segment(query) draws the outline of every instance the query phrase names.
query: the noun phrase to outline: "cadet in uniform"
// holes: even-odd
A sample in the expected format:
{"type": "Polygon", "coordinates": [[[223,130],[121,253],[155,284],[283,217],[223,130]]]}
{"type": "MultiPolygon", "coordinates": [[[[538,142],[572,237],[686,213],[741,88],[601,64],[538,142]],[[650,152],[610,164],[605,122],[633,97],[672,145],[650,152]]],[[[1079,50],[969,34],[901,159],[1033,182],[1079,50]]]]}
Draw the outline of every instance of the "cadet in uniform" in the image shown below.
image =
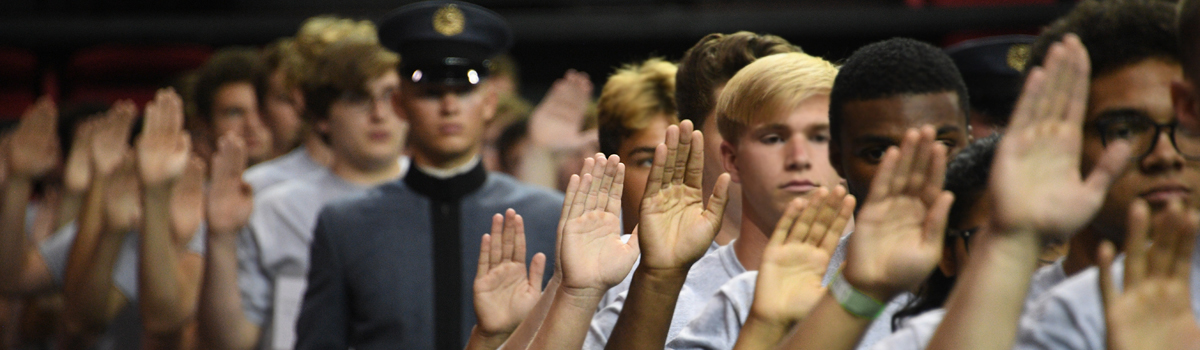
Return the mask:
{"type": "MultiPolygon", "coordinates": [[[[511,46],[512,33],[500,15],[475,5],[454,1],[428,1],[404,6],[388,14],[379,26],[380,43],[401,54],[401,90],[392,101],[400,115],[410,123],[409,146],[413,164],[403,180],[385,184],[358,198],[332,203],[320,212],[314,232],[308,285],[297,326],[297,349],[461,349],[476,321],[472,301],[472,286],[481,236],[490,231],[491,215],[512,208],[525,217],[529,253],[543,252],[554,262],[556,230],[563,198],[561,193],[520,183],[506,175],[485,172],[480,155],[485,124],[495,113],[497,94],[488,81],[488,60],[511,46]]],[[[546,264],[546,278],[552,275],[553,264],[546,264]]]]}

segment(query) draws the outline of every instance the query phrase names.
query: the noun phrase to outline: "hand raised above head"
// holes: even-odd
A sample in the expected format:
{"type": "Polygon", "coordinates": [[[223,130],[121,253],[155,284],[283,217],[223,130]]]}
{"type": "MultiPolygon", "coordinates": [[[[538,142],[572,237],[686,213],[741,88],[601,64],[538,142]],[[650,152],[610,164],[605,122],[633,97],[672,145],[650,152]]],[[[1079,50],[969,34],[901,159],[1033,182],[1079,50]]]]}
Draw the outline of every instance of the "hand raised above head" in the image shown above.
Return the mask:
{"type": "Polygon", "coordinates": [[[139,175],[144,187],[167,188],[184,173],[189,161],[191,148],[191,138],[183,129],[183,106],[181,97],[171,89],[163,89],[158,92],[155,99],[146,105],[143,128],[136,144],[139,175]]]}
{"type": "Polygon", "coordinates": [[[93,129],[89,139],[89,156],[92,163],[90,167],[97,175],[102,177],[111,174],[126,154],[129,147],[127,141],[131,132],[132,123],[136,118],[136,105],[127,100],[117,102],[104,116],[95,120],[93,129]]]}
{"type": "Polygon", "coordinates": [[[704,155],[703,134],[699,131],[694,131],[691,121],[685,120],[678,126],[667,127],[665,143],[656,147],[654,160],[642,200],[639,220],[640,244],[644,253],[642,264],[645,268],[660,270],[678,270],[685,274],[692,264],[704,255],[720,228],[728,195],[730,175],[721,174],[706,208],[703,200],[702,185],[704,155]]]}
{"type": "Polygon", "coordinates": [[[541,285],[546,257],[541,253],[535,254],[527,270],[525,262],[526,246],[523,218],[510,208],[504,215],[498,214],[494,216],[490,234],[485,234],[481,239],[481,248],[477,273],[474,283],[474,303],[479,329],[486,336],[501,336],[506,337],[513,332],[535,306],[541,295],[542,290],[541,285]]]}
{"type": "Polygon", "coordinates": [[[242,180],[242,174],[246,168],[247,160],[246,150],[244,141],[236,135],[231,133],[221,137],[218,143],[218,148],[211,161],[212,177],[212,184],[208,192],[207,203],[207,220],[209,232],[213,234],[234,234],[247,224],[250,215],[253,209],[253,191],[249,184],[242,180]]]}
{"type": "Polygon", "coordinates": [[[7,176],[11,179],[33,180],[44,176],[59,165],[59,160],[61,151],[56,131],[58,119],[58,110],[49,96],[41,98],[23,114],[20,123],[11,135],[6,149],[7,167],[7,176]]]}
{"type": "Polygon", "coordinates": [[[569,196],[572,200],[567,212],[568,218],[564,225],[561,245],[563,278],[562,285],[564,292],[599,296],[612,286],[617,284],[628,274],[639,253],[636,231],[627,243],[621,241],[620,203],[624,176],[624,166],[615,155],[605,159],[598,153],[596,158],[585,161],[594,164],[593,173],[573,176],[572,182],[578,181],[579,185],[575,193],[569,196]]]}
{"type": "Polygon", "coordinates": [[[935,130],[929,125],[918,130],[908,130],[899,149],[891,148],[887,150],[869,191],[868,197],[855,219],[855,231],[850,238],[847,259],[843,269],[845,279],[857,288],[884,303],[898,293],[912,289],[926,279],[941,257],[946,222],[953,195],[942,189],[946,166],[946,147],[935,141],[935,130]]]}
{"type": "Polygon", "coordinates": [[[1026,232],[1060,240],[1066,240],[1091,220],[1102,204],[1108,188],[1127,165],[1130,151],[1129,145],[1123,141],[1111,143],[1091,173],[1084,179],[1080,171],[1084,122],[1087,105],[1090,66],[1087,52],[1075,35],[1067,34],[1061,43],[1055,43],[1048,52],[1045,67],[1035,67],[1029,75],[1007,131],[997,148],[988,187],[994,197],[993,226],[1000,232],[1026,232]]]}

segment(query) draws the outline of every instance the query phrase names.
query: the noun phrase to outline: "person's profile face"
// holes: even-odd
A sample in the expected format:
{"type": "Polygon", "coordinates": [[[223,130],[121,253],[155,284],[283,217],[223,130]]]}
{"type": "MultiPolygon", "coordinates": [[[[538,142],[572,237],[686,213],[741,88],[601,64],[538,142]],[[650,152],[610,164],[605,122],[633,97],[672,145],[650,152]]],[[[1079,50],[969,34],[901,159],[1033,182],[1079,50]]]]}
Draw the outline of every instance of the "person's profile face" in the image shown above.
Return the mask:
{"type": "Polygon", "coordinates": [[[292,90],[285,85],[285,78],[284,69],[280,68],[271,74],[267,80],[266,96],[262,102],[264,115],[264,121],[270,129],[274,143],[274,152],[281,154],[286,152],[300,142],[300,132],[303,125],[292,90]]]}
{"type": "Polygon", "coordinates": [[[403,116],[410,124],[409,143],[413,151],[425,158],[439,160],[455,159],[466,155],[478,153],[481,147],[485,126],[495,113],[496,97],[487,81],[476,85],[459,85],[455,86],[432,84],[414,83],[404,80],[397,101],[403,116]]]}
{"type": "MultiPolygon", "coordinates": [[[[653,163],[655,150],[658,145],[665,142],[666,130],[672,124],[669,117],[665,115],[660,115],[652,119],[645,128],[633,131],[628,137],[622,138],[617,153],[625,167],[625,175],[622,199],[622,213],[624,224],[624,232],[629,233],[637,223],[640,216],[640,207],[642,199],[653,163]]],[[[709,136],[705,134],[705,139],[709,136]]]]}
{"type": "Polygon", "coordinates": [[[968,144],[969,137],[965,118],[956,91],[911,95],[901,95],[877,99],[847,102],[841,106],[842,116],[839,141],[832,156],[839,158],[834,161],[839,164],[841,173],[849,185],[849,192],[858,198],[859,207],[864,202],[884,153],[889,147],[898,146],[907,130],[929,125],[936,129],[936,140],[947,147],[949,159],[968,144]]]}
{"type": "Polygon", "coordinates": [[[796,108],[781,112],[777,116],[747,125],[736,145],[727,143],[722,147],[726,160],[725,164],[734,181],[741,184],[744,214],[767,232],[772,228],[782,215],[788,203],[795,198],[809,196],[822,187],[831,189],[842,181],[830,163],[828,149],[830,139],[828,119],[829,95],[817,95],[804,100],[796,108]]]}
{"type": "Polygon", "coordinates": [[[371,95],[367,96],[351,93],[345,94],[330,104],[328,119],[317,123],[322,132],[327,135],[331,146],[337,157],[346,159],[361,166],[378,165],[386,166],[394,163],[402,151],[407,130],[406,123],[398,116],[391,102],[392,96],[399,90],[399,77],[394,70],[366,82],[366,91],[371,95]]]}
{"type": "MultiPolygon", "coordinates": [[[[1082,174],[1090,174],[1113,137],[1140,134],[1148,135],[1155,131],[1153,125],[1143,132],[1129,126],[1136,121],[1164,124],[1172,123],[1177,120],[1171,99],[1170,88],[1172,81],[1182,79],[1182,71],[1178,64],[1155,59],[1148,59],[1092,79],[1089,89],[1088,108],[1084,126],[1083,156],[1081,162],[1082,174]],[[1102,135],[1100,125],[1110,131],[1102,135]]],[[[1141,198],[1147,201],[1153,213],[1164,207],[1168,200],[1179,199],[1192,208],[1200,206],[1200,162],[1187,160],[1173,146],[1167,129],[1163,128],[1152,148],[1139,152],[1146,147],[1133,147],[1134,152],[1146,155],[1134,154],[1126,168],[1110,188],[1092,227],[1107,238],[1118,242],[1123,241],[1129,209],[1133,199],[1141,198]]],[[[1186,132],[1181,130],[1176,133],[1177,142],[1185,142],[1186,132]]]]}
{"type": "Polygon", "coordinates": [[[259,113],[259,106],[254,87],[250,82],[233,82],[219,86],[213,96],[211,110],[213,125],[214,138],[230,133],[238,135],[245,141],[248,158],[251,164],[267,159],[272,154],[272,144],[271,133],[263,123],[259,113]]]}

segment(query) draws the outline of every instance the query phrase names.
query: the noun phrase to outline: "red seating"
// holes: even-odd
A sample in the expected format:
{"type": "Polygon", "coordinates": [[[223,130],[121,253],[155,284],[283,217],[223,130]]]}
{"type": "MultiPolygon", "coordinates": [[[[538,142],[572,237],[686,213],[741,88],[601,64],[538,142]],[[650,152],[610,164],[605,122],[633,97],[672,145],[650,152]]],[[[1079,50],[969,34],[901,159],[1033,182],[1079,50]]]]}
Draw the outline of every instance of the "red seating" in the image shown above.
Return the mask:
{"type": "Polygon", "coordinates": [[[201,45],[174,44],[158,46],[122,46],[112,45],[95,47],[77,52],[67,63],[62,76],[62,84],[65,90],[65,101],[96,101],[110,103],[120,99],[132,99],[137,103],[142,104],[152,99],[156,90],[169,85],[181,75],[202,65],[212,53],[212,48],[201,45]]]}
{"type": "Polygon", "coordinates": [[[0,119],[16,119],[35,101],[39,84],[37,58],[30,51],[14,48],[0,48],[0,119]]]}

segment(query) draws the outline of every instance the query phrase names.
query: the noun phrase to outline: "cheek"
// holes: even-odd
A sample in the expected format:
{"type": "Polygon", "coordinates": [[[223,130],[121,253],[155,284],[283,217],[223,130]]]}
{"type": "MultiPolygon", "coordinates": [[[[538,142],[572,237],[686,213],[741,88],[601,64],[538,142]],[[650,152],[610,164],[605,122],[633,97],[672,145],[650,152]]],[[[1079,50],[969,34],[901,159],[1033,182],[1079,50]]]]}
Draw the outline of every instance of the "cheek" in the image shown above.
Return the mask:
{"type": "Polygon", "coordinates": [[[624,188],[622,200],[624,202],[641,202],[646,185],[649,173],[649,168],[631,167],[627,165],[624,183],[624,188]]]}
{"type": "Polygon", "coordinates": [[[217,137],[233,132],[238,135],[242,135],[242,128],[243,120],[242,118],[218,116],[214,122],[214,130],[217,137]]]}

